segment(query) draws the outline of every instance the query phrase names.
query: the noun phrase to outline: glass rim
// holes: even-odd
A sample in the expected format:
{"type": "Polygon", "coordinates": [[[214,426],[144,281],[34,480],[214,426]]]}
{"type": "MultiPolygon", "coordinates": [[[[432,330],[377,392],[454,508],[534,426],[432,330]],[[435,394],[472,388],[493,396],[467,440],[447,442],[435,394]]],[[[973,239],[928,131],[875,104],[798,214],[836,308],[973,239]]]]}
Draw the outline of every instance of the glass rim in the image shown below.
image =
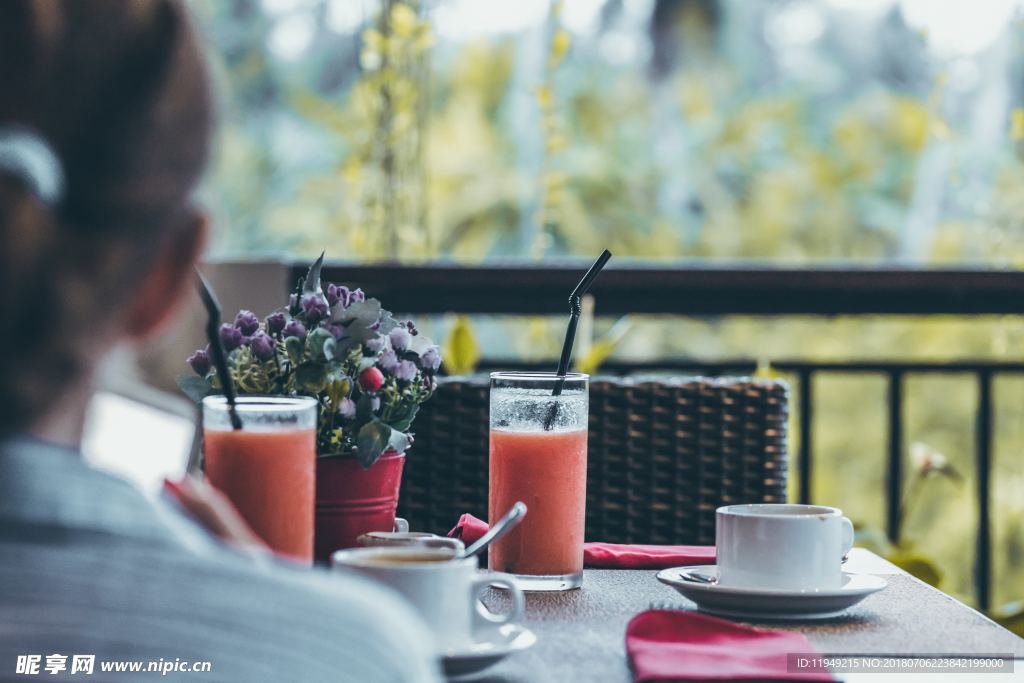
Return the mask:
{"type": "MultiPolygon", "coordinates": [[[[248,395],[235,397],[235,405],[237,410],[244,413],[275,412],[302,410],[314,408],[320,403],[314,397],[302,396],[248,395]]],[[[202,398],[202,408],[220,412],[228,412],[228,405],[226,397],[222,395],[214,395],[202,398]]]]}
{"type": "Polygon", "coordinates": [[[562,376],[554,372],[501,371],[495,371],[490,373],[490,379],[513,380],[523,381],[524,380],[540,380],[554,381],[563,376],[566,381],[584,381],[589,380],[590,376],[585,373],[571,372],[562,376]]]}

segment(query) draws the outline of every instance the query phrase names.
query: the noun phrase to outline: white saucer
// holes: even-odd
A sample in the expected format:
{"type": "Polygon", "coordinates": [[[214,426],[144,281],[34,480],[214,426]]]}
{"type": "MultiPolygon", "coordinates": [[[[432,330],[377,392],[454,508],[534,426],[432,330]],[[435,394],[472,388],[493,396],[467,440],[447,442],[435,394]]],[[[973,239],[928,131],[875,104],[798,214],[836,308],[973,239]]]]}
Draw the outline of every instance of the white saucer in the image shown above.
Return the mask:
{"type": "Polygon", "coordinates": [[[506,624],[481,637],[481,640],[470,645],[465,650],[449,651],[443,655],[442,662],[445,675],[450,678],[458,678],[475,674],[493,665],[511,654],[527,649],[536,643],[537,637],[532,631],[520,625],[506,624]]]}
{"type": "Polygon", "coordinates": [[[731,587],[716,583],[702,583],[680,577],[681,571],[717,580],[718,572],[716,564],[678,567],[662,570],[656,575],[659,581],[670,586],[695,603],[700,611],[721,616],[773,620],[816,620],[836,617],[869,595],[886,587],[887,581],[879,576],[843,572],[843,583],[839,588],[820,590],[789,590],[731,587]]]}

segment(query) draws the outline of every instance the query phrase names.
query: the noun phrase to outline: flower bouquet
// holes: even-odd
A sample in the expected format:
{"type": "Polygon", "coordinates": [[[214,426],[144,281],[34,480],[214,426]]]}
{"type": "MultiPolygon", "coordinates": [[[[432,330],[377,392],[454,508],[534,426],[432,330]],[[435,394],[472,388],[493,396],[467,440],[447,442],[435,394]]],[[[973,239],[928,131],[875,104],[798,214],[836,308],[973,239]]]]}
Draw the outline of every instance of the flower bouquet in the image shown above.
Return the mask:
{"type": "MultiPolygon", "coordinates": [[[[334,549],[355,545],[355,538],[369,531],[389,531],[393,528],[405,451],[414,443],[410,429],[420,405],[434,393],[441,357],[438,347],[418,331],[412,321],[396,321],[377,299],[367,298],[362,290],[334,284],[321,285],[322,254],[291,294],[287,306],[268,315],[263,321],[248,309],[239,312],[232,323],[223,323],[219,332],[235,387],[240,394],[315,396],[319,403],[317,447],[315,555],[324,561],[334,549]]],[[[179,387],[195,401],[220,390],[208,348],[195,351],[187,360],[194,372],[178,378],[179,387]]]]}
{"type": "MultiPolygon", "coordinates": [[[[316,396],[320,405],[317,451],[319,457],[356,457],[364,468],[370,468],[387,450],[403,454],[412,443],[411,426],[420,405],[432,395],[441,358],[438,346],[419,332],[412,321],[397,322],[377,299],[367,298],[361,289],[352,290],[332,283],[323,288],[320,281],[322,255],[299,282],[286,307],[271,313],[262,322],[252,311],[240,310],[232,323],[223,323],[219,333],[238,394],[316,396]]],[[[179,387],[195,401],[220,390],[208,348],[195,351],[187,360],[194,373],[178,377],[179,387]]]]}

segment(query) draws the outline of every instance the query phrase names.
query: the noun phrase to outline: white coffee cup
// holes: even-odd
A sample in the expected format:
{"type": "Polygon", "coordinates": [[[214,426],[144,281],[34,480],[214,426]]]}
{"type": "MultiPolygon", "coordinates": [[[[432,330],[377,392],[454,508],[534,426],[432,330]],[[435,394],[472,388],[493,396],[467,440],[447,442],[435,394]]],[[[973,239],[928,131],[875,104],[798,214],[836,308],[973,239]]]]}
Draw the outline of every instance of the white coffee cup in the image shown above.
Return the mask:
{"type": "Polygon", "coordinates": [[[402,594],[422,616],[434,638],[438,653],[455,652],[466,648],[503,624],[517,622],[522,618],[524,607],[523,593],[512,576],[504,573],[478,571],[477,558],[459,558],[453,549],[412,547],[379,547],[339,550],[332,554],[332,566],[337,570],[351,570],[380,581],[402,594]],[[506,588],[511,599],[511,611],[501,614],[490,611],[480,600],[480,595],[490,584],[506,588]]]}
{"type": "Polygon", "coordinates": [[[716,510],[716,551],[719,582],[722,586],[807,591],[835,589],[842,585],[842,562],[852,547],[854,533],[852,523],[837,508],[814,505],[780,504],[725,505],[716,510]]]}

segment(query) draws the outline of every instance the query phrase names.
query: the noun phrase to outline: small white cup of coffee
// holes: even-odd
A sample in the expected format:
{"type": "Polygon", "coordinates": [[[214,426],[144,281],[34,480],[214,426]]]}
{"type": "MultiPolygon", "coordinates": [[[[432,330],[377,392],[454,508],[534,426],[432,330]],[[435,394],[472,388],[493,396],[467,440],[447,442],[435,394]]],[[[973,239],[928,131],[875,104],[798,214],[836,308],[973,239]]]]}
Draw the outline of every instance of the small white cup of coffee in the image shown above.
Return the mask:
{"type": "Polygon", "coordinates": [[[722,586],[802,591],[826,590],[840,588],[843,580],[842,563],[852,546],[854,533],[852,523],[837,508],[814,505],[782,504],[725,505],[716,510],[716,544],[718,579],[722,586]]]}
{"type": "Polygon", "coordinates": [[[441,654],[463,650],[500,626],[521,620],[524,608],[523,593],[512,576],[504,573],[478,571],[476,557],[461,558],[453,548],[398,547],[376,547],[339,550],[332,554],[332,567],[336,570],[350,570],[380,581],[403,595],[421,615],[432,633],[437,650],[441,654]],[[506,613],[494,613],[481,602],[480,595],[492,584],[506,589],[511,599],[511,610],[506,613]]]}

